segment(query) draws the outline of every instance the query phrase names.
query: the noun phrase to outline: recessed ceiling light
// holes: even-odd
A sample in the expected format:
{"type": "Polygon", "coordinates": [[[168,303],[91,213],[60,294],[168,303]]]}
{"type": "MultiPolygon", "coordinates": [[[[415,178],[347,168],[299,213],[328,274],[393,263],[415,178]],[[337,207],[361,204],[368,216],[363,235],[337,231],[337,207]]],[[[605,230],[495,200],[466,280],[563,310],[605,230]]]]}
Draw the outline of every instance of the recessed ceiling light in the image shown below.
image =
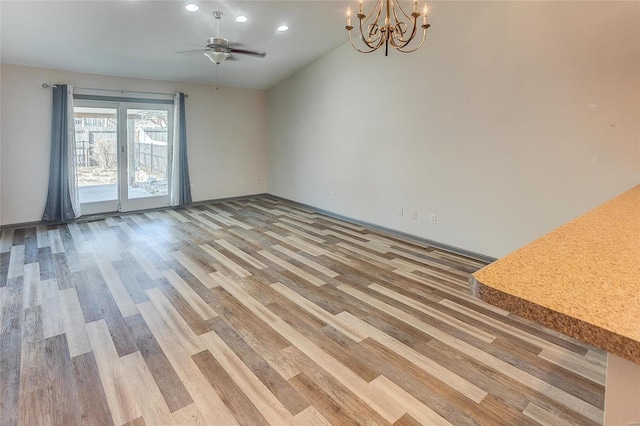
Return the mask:
{"type": "Polygon", "coordinates": [[[289,27],[285,25],[282,25],[278,27],[277,30],[281,32],[287,31],[289,28],[289,27]]]}
{"type": "Polygon", "coordinates": [[[185,7],[187,11],[194,12],[199,10],[199,6],[195,4],[187,4],[185,7]]]}
{"type": "Polygon", "coordinates": [[[243,23],[247,21],[249,19],[245,16],[239,15],[241,16],[236,17],[236,21],[240,23],[243,23]]]}

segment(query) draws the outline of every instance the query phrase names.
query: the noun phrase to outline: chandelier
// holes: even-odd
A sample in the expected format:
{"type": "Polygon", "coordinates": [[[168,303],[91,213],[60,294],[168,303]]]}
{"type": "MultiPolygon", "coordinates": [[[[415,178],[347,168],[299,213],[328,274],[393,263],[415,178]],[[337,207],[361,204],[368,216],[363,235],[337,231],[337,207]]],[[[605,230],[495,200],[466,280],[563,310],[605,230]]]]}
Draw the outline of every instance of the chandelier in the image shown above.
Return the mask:
{"type": "Polygon", "coordinates": [[[358,35],[364,45],[360,49],[353,41],[351,32],[353,28],[351,20],[351,10],[347,7],[347,23],[345,27],[348,32],[350,44],[360,53],[372,53],[384,45],[386,57],[388,55],[389,45],[403,53],[410,53],[419,49],[425,41],[427,29],[431,26],[427,22],[428,9],[425,3],[422,13],[418,11],[417,0],[413,0],[413,10],[411,14],[407,14],[396,0],[378,0],[370,15],[363,14],[363,0],[359,0],[358,27],[358,35]],[[418,30],[418,19],[422,15],[422,35],[420,43],[416,45],[408,46],[416,37],[418,30]]]}

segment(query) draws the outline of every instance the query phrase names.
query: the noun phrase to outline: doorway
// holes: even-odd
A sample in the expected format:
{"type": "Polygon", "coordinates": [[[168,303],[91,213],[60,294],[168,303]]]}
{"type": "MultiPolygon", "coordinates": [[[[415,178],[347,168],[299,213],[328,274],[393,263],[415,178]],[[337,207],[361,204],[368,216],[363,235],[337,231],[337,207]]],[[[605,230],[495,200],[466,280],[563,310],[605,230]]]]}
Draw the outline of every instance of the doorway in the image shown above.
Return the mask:
{"type": "Polygon", "coordinates": [[[156,103],[114,102],[83,100],[74,100],[74,109],[76,148],[76,167],[82,215],[122,211],[123,212],[169,206],[169,186],[171,182],[170,163],[173,129],[172,103],[156,103]]]}

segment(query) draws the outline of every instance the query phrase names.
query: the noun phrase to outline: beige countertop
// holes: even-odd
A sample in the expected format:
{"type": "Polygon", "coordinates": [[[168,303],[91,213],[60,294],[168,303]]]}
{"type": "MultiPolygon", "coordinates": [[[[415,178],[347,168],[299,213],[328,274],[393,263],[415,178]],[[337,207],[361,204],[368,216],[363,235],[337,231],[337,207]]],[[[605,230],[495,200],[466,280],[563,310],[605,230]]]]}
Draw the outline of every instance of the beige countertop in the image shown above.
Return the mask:
{"type": "Polygon", "coordinates": [[[639,185],[473,274],[470,280],[472,290],[477,297],[516,314],[640,364],[640,185],[639,185]]]}

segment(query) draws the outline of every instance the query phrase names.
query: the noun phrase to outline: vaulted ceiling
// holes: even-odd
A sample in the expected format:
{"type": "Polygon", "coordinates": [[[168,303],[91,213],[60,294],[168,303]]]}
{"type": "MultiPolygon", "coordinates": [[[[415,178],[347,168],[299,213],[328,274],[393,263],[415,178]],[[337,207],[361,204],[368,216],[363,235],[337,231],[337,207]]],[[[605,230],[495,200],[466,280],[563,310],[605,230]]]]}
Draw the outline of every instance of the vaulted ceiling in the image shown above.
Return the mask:
{"type": "Polygon", "coordinates": [[[200,52],[180,53],[203,48],[207,38],[216,36],[216,23],[211,12],[219,10],[224,13],[220,26],[220,36],[241,44],[240,48],[267,52],[265,59],[239,55],[217,67],[219,85],[226,86],[267,89],[339,46],[346,41],[345,9],[350,2],[341,0],[319,1],[152,1],[138,0],[116,1],[16,1],[1,0],[0,5],[0,58],[3,63],[118,76],[212,84],[216,83],[216,66],[200,52]],[[189,13],[184,7],[189,3],[197,3],[200,9],[189,13]],[[248,16],[248,22],[239,23],[234,20],[237,15],[248,16]],[[284,24],[290,28],[285,32],[278,32],[277,27],[284,24]]]}

